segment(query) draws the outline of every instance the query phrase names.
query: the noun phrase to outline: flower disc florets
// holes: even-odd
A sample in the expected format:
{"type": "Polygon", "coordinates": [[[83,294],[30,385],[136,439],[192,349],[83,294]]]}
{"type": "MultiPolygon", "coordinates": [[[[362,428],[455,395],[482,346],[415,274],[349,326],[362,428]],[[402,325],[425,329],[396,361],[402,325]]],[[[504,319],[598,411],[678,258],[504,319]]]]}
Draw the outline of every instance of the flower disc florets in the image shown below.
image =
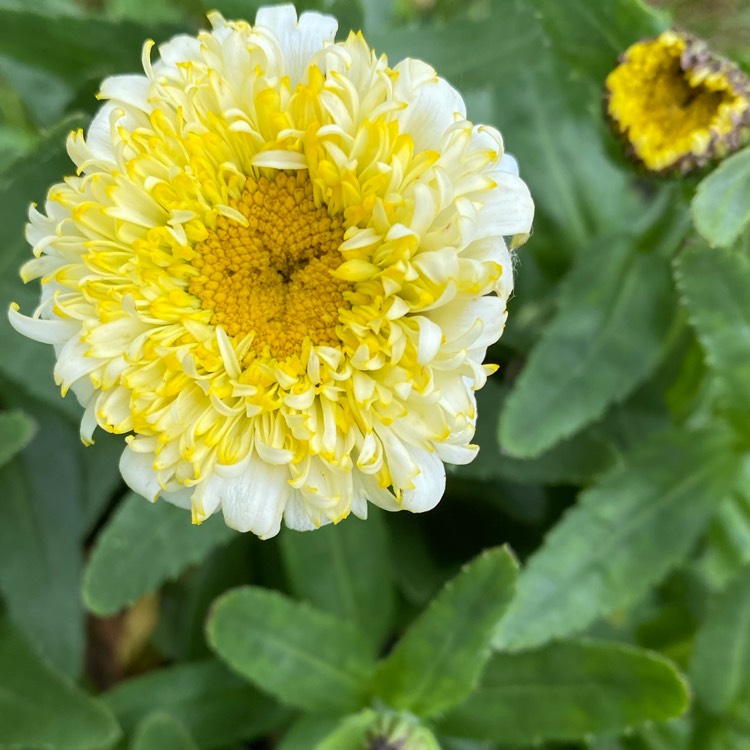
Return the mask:
{"type": "Polygon", "coordinates": [[[42,278],[42,302],[31,319],[11,309],[11,321],[21,333],[56,346],[56,380],[85,405],[81,436],[91,442],[95,427],[129,435],[120,466],[126,482],[140,494],[190,508],[197,523],[221,508],[228,525],[266,537],[277,534],[282,518],[293,528],[310,529],[353,513],[365,517],[368,500],[388,509],[428,510],[444,493],[444,462],[464,463],[474,456],[475,392],[492,369],[482,365],[487,346],[500,337],[512,284],[511,259],[503,237],[521,242],[530,230],[533,208],[527,189],[507,163],[498,131],[467,122],[462,98],[425,63],[407,59],[391,69],[356,33],[335,44],[336,20],[284,6],[259,10],[254,27],[210,14],[213,31],[171,39],[152,62],[150,43],[143,52],[144,75],[115,76],[102,82],[103,105],[86,133],[72,133],[67,146],[78,173],[50,189],[44,214],[32,208],[27,236],[37,258],[23,266],[23,278],[42,278]]]}
{"type": "Polygon", "coordinates": [[[650,171],[687,173],[735,150],[746,140],[750,123],[750,81],[734,64],[713,54],[704,42],[690,35],[670,30],[655,38],[638,42],[625,51],[618,66],[607,76],[605,97],[607,113],[614,130],[626,140],[629,152],[650,171]]]}

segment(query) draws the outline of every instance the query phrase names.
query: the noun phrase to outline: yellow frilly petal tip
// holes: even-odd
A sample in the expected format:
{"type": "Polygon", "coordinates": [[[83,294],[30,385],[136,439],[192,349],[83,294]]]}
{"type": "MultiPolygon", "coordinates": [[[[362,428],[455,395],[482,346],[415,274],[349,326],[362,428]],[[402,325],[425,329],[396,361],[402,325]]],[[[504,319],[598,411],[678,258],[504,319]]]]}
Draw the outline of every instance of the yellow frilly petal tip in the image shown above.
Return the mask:
{"type": "Polygon", "coordinates": [[[605,108],[612,128],[625,142],[627,152],[650,172],[668,174],[686,174],[736,150],[747,141],[750,122],[750,80],[735,64],[712,53],[705,42],[692,35],[669,29],[657,37],[636,42],[624,52],[617,67],[607,76],[605,87],[605,108]]]}

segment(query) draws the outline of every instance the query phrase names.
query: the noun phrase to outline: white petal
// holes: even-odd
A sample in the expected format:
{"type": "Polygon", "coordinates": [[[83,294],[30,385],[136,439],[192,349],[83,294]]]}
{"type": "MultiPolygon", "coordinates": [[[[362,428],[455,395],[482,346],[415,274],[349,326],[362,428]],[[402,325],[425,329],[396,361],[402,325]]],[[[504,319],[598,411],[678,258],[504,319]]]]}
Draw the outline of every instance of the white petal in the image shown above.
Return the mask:
{"type": "Polygon", "coordinates": [[[435,445],[436,451],[442,461],[448,463],[456,465],[464,465],[473,461],[479,450],[479,445],[455,445],[447,443],[439,443],[435,445]]]}
{"type": "Polygon", "coordinates": [[[223,511],[225,521],[228,526],[242,532],[251,531],[262,539],[270,538],[278,533],[282,517],[290,490],[288,483],[288,470],[286,466],[272,466],[258,459],[249,459],[245,470],[240,475],[229,478],[223,478],[214,473],[201,487],[201,498],[194,497],[194,501],[199,500],[205,510],[220,503],[223,511]]]}
{"type": "Polygon", "coordinates": [[[420,470],[419,474],[411,480],[415,488],[403,490],[403,508],[412,512],[425,512],[435,507],[444,494],[446,481],[445,468],[437,452],[415,447],[409,447],[420,470]]]}
{"type": "Polygon", "coordinates": [[[515,157],[506,153],[503,156],[498,166],[498,170],[512,174],[515,176],[519,176],[519,164],[515,157]]]}
{"type": "Polygon", "coordinates": [[[417,152],[430,149],[437,150],[446,131],[455,121],[457,116],[463,120],[466,116],[465,105],[461,96],[450,84],[436,75],[434,69],[419,60],[407,59],[395,66],[394,70],[398,76],[394,89],[394,97],[408,105],[395,116],[399,122],[401,131],[407,133],[413,138],[417,152]]]}
{"type": "Polygon", "coordinates": [[[256,25],[269,29],[277,38],[284,57],[285,71],[289,77],[293,89],[301,81],[313,55],[324,48],[325,44],[334,40],[338,24],[335,18],[315,12],[304,12],[297,21],[296,11],[293,5],[287,4],[260,8],[256,15],[256,25]]]}
{"type": "Polygon", "coordinates": [[[491,175],[497,184],[483,208],[479,226],[480,231],[479,236],[487,236],[494,234],[505,236],[510,236],[518,234],[528,234],[531,230],[534,214],[534,204],[527,186],[519,177],[508,172],[502,171],[496,171],[491,175]]]}
{"type": "Polygon", "coordinates": [[[153,453],[136,453],[127,445],[121,456],[119,464],[120,471],[124,480],[130,489],[154,503],[162,490],[157,473],[153,468],[155,457],[153,453]]]}
{"type": "Polygon", "coordinates": [[[150,82],[147,77],[140,75],[118,75],[105,78],[101,84],[100,91],[102,98],[126,104],[149,113],[153,108],[148,101],[150,82]]]}
{"type": "Polygon", "coordinates": [[[194,492],[194,488],[191,487],[187,488],[182,488],[169,492],[161,491],[160,497],[179,508],[190,510],[192,506],[192,496],[194,492]]]}
{"type": "Polygon", "coordinates": [[[492,294],[478,299],[468,299],[464,297],[460,297],[439,308],[429,311],[428,317],[441,328],[445,337],[447,348],[451,349],[450,344],[475,327],[477,336],[471,342],[471,348],[485,348],[499,339],[504,325],[506,301],[492,294]]]}
{"type": "Polygon", "coordinates": [[[26,316],[18,312],[18,305],[12,304],[9,309],[8,314],[9,321],[15,330],[25,336],[37,342],[48,344],[63,344],[80,330],[80,322],[63,320],[58,319],[54,320],[39,319],[26,316]]]}

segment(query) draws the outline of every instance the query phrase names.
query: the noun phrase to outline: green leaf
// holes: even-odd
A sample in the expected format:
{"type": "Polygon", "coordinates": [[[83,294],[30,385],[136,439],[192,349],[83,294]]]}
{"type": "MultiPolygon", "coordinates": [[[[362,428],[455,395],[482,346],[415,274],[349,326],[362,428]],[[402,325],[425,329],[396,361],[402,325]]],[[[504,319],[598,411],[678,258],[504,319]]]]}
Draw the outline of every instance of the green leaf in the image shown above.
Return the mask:
{"type": "Polygon", "coordinates": [[[85,484],[83,498],[85,526],[88,531],[95,525],[111,501],[124,492],[124,484],[119,469],[119,460],[125,446],[123,435],[116,435],[97,430],[94,443],[86,447],[83,456],[84,482],[85,484]]]}
{"type": "Polygon", "coordinates": [[[504,743],[535,744],[546,741],[581,740],[593,734],[617,733],[651,721],[662,721],[679,715],[689,706],[687,684],[670,662],[655,653],[620,644],[588,641],[553,643],[539,650],[516,654],[496,654],[490,662],[479,688],[466,702],[449,713],[440,723],[441,732],[473,738],[500,740],[504,743]]]}
{"type": "Polygon", "coordinates": [[[697,697],[703,707],[716,714],[727,712],[735,701],[750,687],[750,568],[745,568],[714,601],[708,616],[699,629],[695,641],[690,673],[697,697]]]}
{"type": "Polygon", "coordinates": [[[477,393],[477,430],[473,442],[480,446],[479,455],[469,464],[455,468],[455,475],[484,482],[500,479],[505,479],[520,483],[539,484],[583,484],[613,465],[617,461],[618,454],[613,445],[598,433],[594,426],[563,441],[534,459],[517,459],[502,452],[499,444],[497,419],[506,391],[491,381],[477,393]]]}
{"type": "Polygon", "coordinates": [[[49,748],[53,750],[99,750],[112,744],[119,738],[121,732],[111,712],[100,702],[92,698],[50,669],[6,619],[0,619],[0,723],[0,748],[49,748]]]}
{"type": "Polygon", "coordinates": [[[640,0],[610,0],[592,3],[588,0],[531,0],[531,4],[539,14],[541,22],[554,51],[570,69],[582,73],[597,85],[602,86],[607,73],[617,65],[618,57],[632,44],[640,39],[655,36],[669,27],[669,16],[649,7],[640,0]]]}
{"type": "Polygon", "coordinates": [[[287,719],[288,713],[271,700],[259,693],[214,659],[164,668],[119,684],[103,696],[104,701],[112,709],[126,734],[131,734],[142,720],[156,709],[166,712],[183,724],[198,746],[206,750],[225,747],[235,742],[250,741],[278,727],[287,719]]]}
{"type": "Polygon", "coordinates": [[[696,229],[712,247],[729,247],[736,241],[750,220],[750,148],[746,148],[725,160],[699,184],[691,205],[692,215],[696,229]]]}
{"type": "Polygon", "coordinates": [[[33,201],[42,201],[49,187],[74,169],[65,151],[65,137],[83,121],[77,115],[64,121],[45,134],[37,146],[26,156],[12,165],[0,178],[0,222],[7,238],[0,258],[0,349],[14,354],[0,358],[0,372],[9,380],[27,393],[76,418],[80,418],[81,409],[72,394],[63,400],[52,376],[55,359],[52,347],[29,340],[12,330],[6,314],[9,304],[14,301],[20,304],[25,313],[30,314],[39,302],[40,294],[38,283],[25,287],[18,274],[22,263],[33,257],[24,235],[28,206],[33,201]]]}
{"type": "Polygon", "coordinates": [[[685,558],[721,501],[732,491],[740,468],[740,457],[735,453],[730,436],[719,430],[688,432],[674,430],[655,435],[626,457],[623,464],[604,474],[597,483],[581,495],[578,505],[567,512],[529,561],[519,577],[517,596],[500,624],[495,641],[496,648],[513,650],[532,647],[584,629],[600,616],[631,604],[685,558]]]}
{"type": "Polygon", "coordinates": [[[198,747],[183,724],[165,712],[155,712],[142,721],[135,731],[131,745],[131,750],[198,750],[198,747]]]}
{"type": "Polygon", "coordinates": [[[284,530],[280,540],[284,562],[295,594],[318,608],[353,622],[378,645],[389,632],[393,621],[395,598],[390,573],[390,559],[387,534],[381,514],[371,508],[367,522],[351,517],[342,523],[321,528],[313,534],[284,530]]]}
{"type": "Polygon", "coordinates": [[[32,437],[36,428],[35,421],[19,410],[10,412],[0,413],[0,467],[3,465],[28,444],[32,437]]]}
{"type": "Polygon", "coordinates": [[[683,253],[676,266],[676,278],[691,322],[705,351],[709,369],[717,376],[723,408],[737,424],[750,434],[750,304],[750,258],[740,254],[712,250],[702,247],[683,253]]]}
{"type": "Polygon", "coordinates": [[[619,236],[605,242],[595,258],[589,253],[582,254],[561,287],[558,313],[531,354],[506,402],[501,415],[500,434],[501,445],[512,455],[523,458],[533,458],[601,416],[610,404],[624,398],[651,374],[661,358],[672,315],[670,300],[672,293],[668,261],[656,254],[637,251],[633,238],[619,236]]]}
{"type": "Polygon", "coordinates": [[[89,16],[50,15],[43,12],[27,10],[12,10],[0,8],[0,53],[31,66],[48,71],[74,85],[93,77],[100,78],[107,74],[141,71],[141,54],[144,43],[150,38],[161,41],[184,30],[178,26],[146,26],[132,21],[114,20],[89,16]],[[67,52],[64,56],[59,53],[62,48],[67,52]]]}
{"type": "Polygon", "coordinates": [[[217,546],[231,539],[236,533],[225,525],[220,517],[214,518],[199,526],[192,525],[189,512],[161,500],[153,504],[133,493],[129,493],[98,538],[85,570],[83,585],[83,597],[88,609],[101,616],[114,614],[143,595],[156,590],[163,582],[174,578],[189,566],[200,562],[217,546]]]}
{"type": "Polygon", "coordinates": [[[343,712],[361,707],[364,702],[374,666],[370,647],[364,635],[350,623],[291,600],[278,593],[254,587],[243,587],[230,592],[217,600],[207,624],[208,645],[234,670],[289,705],[312,711],[343,712]]]}
{"type": "Polygon", "coordinates": [[[326,737],[314,745],[314,750],[361,750],[366,747],[366,740],[373,725],[379,717],[372,709],[366,709],[356,714],[340,721],[337,727],[326,737]]]}
{"type": "Polygon", "coordinates": [[[60,671],[72,678],[78,675],[82,666],[84,617],[79,591],[83,563],[81,549],[83,529],[79,499],[81,490],[80,453],[83,449],[76,431],[51,412],[25,401],[22,408],[35,418],[40,428],[34,439],[21,454],[0,469],[3,516],[0,525],[0,587],[11,619],[27,634],[37,650],[60,671]]]}
{"type": "Polygon", "coordinates": [[[463,568],[457,576],[448,582],[427,608],[416,620],[380,666],[376,680],[376,692],[391,706],[423,716],[435,715],[463,700],[475,687],[489,655],[492,636],[502,615],[512,598],[517,570],[517,563],[507,548],[497,548],[485,552],[463,568]]]}
{"type": "Polygon", "coordinates": [[[339,723],[339,719],[335,716],[315,714],[302,714],[284,735],[277,746],[277,750],[309,750],[333,732],[339,723]]]}

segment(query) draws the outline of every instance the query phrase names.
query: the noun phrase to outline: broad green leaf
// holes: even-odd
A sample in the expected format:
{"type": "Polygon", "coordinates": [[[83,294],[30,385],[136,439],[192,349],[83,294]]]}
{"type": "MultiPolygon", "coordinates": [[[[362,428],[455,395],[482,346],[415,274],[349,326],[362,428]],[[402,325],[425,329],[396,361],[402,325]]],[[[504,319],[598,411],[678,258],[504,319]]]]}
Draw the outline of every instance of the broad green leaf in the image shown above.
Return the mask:
{"type": "Polygon", "coordinates": [[[182,723],[197,745],[204,750],[226,747],[236,742],[250,741],[276,728],[286,720],[288,713],[275,703],[255,690],[214,659],[164,668],[119,684],[103,696],[105,703],[111,708],[126,734],[132,734],[139,723],[156,709],[166,712],[182,723]]]}
{"type": "Polygon", "coordinates": [[[725,160],[699,184],[691,205],[693,221],[697,230],[712,247],[729,247],[736,241],[750,220],[750,148],[746,148],[725,160]]]}
{"type": "Polygon", "coordinates": [[[135,731],[131,745],[131,750],[198,750],[198,747],[183,724],[167,713],[159,711],[150,715],[139,724],[135,731]]]}
{"type": "Polygon", "coordinates": [[[364,704],[374,667],[371,649],[364,635],[349,622],[294,601],[276,592],[253,587],[243,587],[230,592],[217,600],[207,624],[207,634],[210,646],[231,668],[283,702],[310,711],[342,712],[358,708],[364,704]]]}
{"type": "Polygon", "coordinates": [[[703,707],[716,714],[727,712],[735,701],[750,687],[750,568],[745,568],[714,601],[708,616],[699,629],[696,636],[690,672],[692,683],[699,701],[703,707]]]}
{"type": "Polygon", "coordinates": [[[71,393],[63,400],[52,376],[55,359],[52,347],[28,340],[13,330],[8,321],[6,312],[11,301],[18,302],[25,314],[31,314],[38,303],[40,292],[38,282],[25,287],[19,276],[19,269],[24,262],[32,257],[31,249],[23,238],[29,204],[33,201],[42,202],[49,187],[74,170],[65,150],[65,141],[68,134],[82,123],[81,118],[76,116],[66,120],[45,134],[37,146],[26,156],[12,165],[0,178],[0,218],[6,239],[0,261],[0,349],[13,355],[0,357],[0,373],[27,393],[76,418],[80,418],[82,410],[71,393]]]}
{"type": "Polygon", "coordinates": [[[141,54],[144,43],[150,38],[162,41],[183,30],[178,26],[147,26],[131,21],[118,21],[89,16],[49,15],[27,7],[23,10],[0,9],[0,53],[31,66],[48,71],[74,85],[93,77],[99,78],[112,73],[136,73],[141,71],[141,54]],[[64,55],[59,54],[61,49],[66,50],[64,55]]]}
{"type": "Polygon", "coordinates": [[[36,426],[34,420],[27,415],[20,411],[0,412],[0,467],[26,446],[33,436],[36,426]]]}
{"type": "Polygon", "coordinates": [[[348,620],[357,625],[378,645],[388,633],[392,624],[395,600],[391,575],[387,533],[382,516],[375,510],[371,511],[366,522],[352,517],[337,525],[321,528],[313,534],[284,530],[280,540],[284,562],[295,594],[318,608],[348,620]]]}
{"type": "Polygon", "coordinates": [[[696,565],[711,587],[721,589],[742,568],[750,563],[750,472],[746,471],[750,468],[746,462],[743,477],[734,494],[726,499],[721,505],[709,530],[705,551],[696,565]]]}
{"type": "Polygon", "coordinates": [[[690,432],[673,430],[653,436],[625,458],[623,464],[604,474],[599,481],[581,495],[578,505],[567,512],[524,568],[518,580],[518,593],[498,628],[495,647],[513,650],[529,648],[584,629],[598,617],[633,602],[685,558],[720,503],[734,487],[741,463],[729,436],[719,429],[690,432]]]}
{"type": "Polygon", "coordinates": [[[121,732],[112,714],[105,706],[76,687],[69,681],[50,669],[6,619],[0,619],[0,748],[48,748],[52,750],[99,750],[112,744],[119,738],[121,732]]]}
{"type": "Polygon", "coordinates": [[[692,727],[691,716],[687,715],[677,719],[673,719],[665,723],[659,724],[644,728],[623,740],[624,750],[698,750],[692,746],[692,727]]]}
{"type": "Polygon", "coordinates": [[[84,615],[80,600],[80,582],[82,571],[82,517],[79,501],[81,490],[80,454],[83,449],[76,431],[52,412],[40,409],[30,402],[23,402],[23,409],[32,415],[40,426],[37,435],[22,453],[0,469],[2,520],[0,524],[0,588],[10,617],[28,636],[33,645],[58,670],[71,677],[76,677],[82,667],[84,615]]]}
{"type": "Polygon", "coordinates": [[[496,548],[485,552],[464,567],[458,575],[448,582],[423,613],[418,617],[381,665],[376,680],[376,692],[392,707],[426,717],[440,713],[464,699],[476,685],[490,652],[490,641],[500,619],[513,595],[518,565],[507,548],[496,548]]]}
{"type": "Polygon", "coordinates": [[[601,416],[610,404],[622,399],[649,376],[660,360],[673,312],[671,303],[672,289],[668,262],[657,254],[637,251],[633,237],[619,236],[602,242],[601,251],[594,257],[589,253],[582,254],[561,288],[558,313],[531,354],[501,413],[500,442],[510,454],[523,458],[534,458],[601,416]]]}
{"type": "Polygon", "coordinates": [[[497,433],[497,419],[506,391],[491,381],[477,394],[477,430],[473,442],[479,445],[480,449],[477,457],[468,465],[456,467],[455,472],[458,476],[485,482],[500,479],[533,484],[585,484],[594,476],[601,473],[616,462],[618,454],[613,445],[596,431],[596,427],[587,429],[561,442],[535,459],[518,459],[504,453],[500,446],[497,433]]]}
{"type": "Polygon", "coordinates": [[[687,312],[705,352],[709,369],[718,377],[723,408],[732,420],[750,432],[750,304],[750,258],[743,255],[700,247],[686,252],[680,257],[676,269],[676,276],[687,312]]]}
{"type": "Polygon", "coordinates": [[[236,533],[225,525],[220,517],[210,519],[200,526],[192,525],[189,512],[161,500],[153,504],[133,493],[129,493],[98,538],[86,567],[83,584],[83,594],[86,607],[99,616],[115,614],[141,596],[157,589],[163,582],[174,578],[189,566],[201,561],[217,546],[231,539],[236,533]]]}
{"type": "Polygon", "coordinates": [[[515,654],[497,654],[491,660],[479,687],[466,702],[449,713],[440,723],[441,731],[455,735],[529,745],[549,741],[581,740],[593,734],[618,733],[650,721],[662,721],[680,715],[687,708],[689,696],[686,682],[670,662],[655,653],[615,643],[587,641],[554,643],[539,650],[515,654]]]}
{"type": "Polygon", "coordinates": [[[314,750],[360,750],[367,746],[366,742],[373,725],[378,719],[377,714],[371,709],[366,709],[356,714],[342,719],[334,730],[326,737],[314,745],[314,750]]]}
{"type": "Polygon", "coordinates": [[[609,0],[593,3],[588,0],[531,0],[531,4],[536,10],[553,50],[571,70],[581,73],[602,87],[608,72],[617,65],[619,56],[633,43],[643,38],[652,37],[669,27],[669,19],[667,15],[656,11],[640,0],[609,0]]]}

